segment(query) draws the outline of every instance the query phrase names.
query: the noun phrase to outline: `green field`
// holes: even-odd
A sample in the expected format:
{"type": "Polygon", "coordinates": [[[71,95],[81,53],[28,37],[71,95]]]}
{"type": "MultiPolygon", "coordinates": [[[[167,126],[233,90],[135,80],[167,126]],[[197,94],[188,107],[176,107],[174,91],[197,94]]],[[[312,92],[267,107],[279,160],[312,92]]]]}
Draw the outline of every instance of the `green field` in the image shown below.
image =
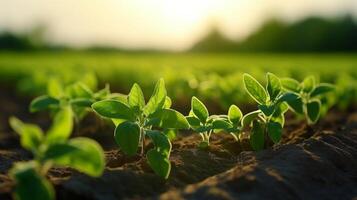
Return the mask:
{"type": "MultiPolygon", "coordinates": [[[[100,84],[108,82],[114,90],[126,93],[134,82],[140,83],[143,87],[146,94],[150,93],[154,82],[161,77],[165,78],[170,95],[175,99],[184,101],[193,95],[197,95],[208,100],[219,102],[223,108],[232,103],[246,103],[246,94],[242,91],[241,73],[250,73],[262,81],[266,72],[272,72],[282,77],[289,76],[299,79],[307,75],[314,75],[322,81],[337,83],[344,92],[352,90],[352,97],[342,97],[354,101],[355,97],[357,72],[357,54],[235,54],[158,54],[140,54],[89,52],[49,52],[20,53],[2,52],[0,56],[0,78],[4,82],[16,83],[19,91],[27,93],[41,93],[45,87],[47,79],[51,76],[59,76],[67,81],[82,79],[93,79],[87,72],[96,74],[100,84]]],[[[94,84],[95,80],[88,80],[94,84]]]]}

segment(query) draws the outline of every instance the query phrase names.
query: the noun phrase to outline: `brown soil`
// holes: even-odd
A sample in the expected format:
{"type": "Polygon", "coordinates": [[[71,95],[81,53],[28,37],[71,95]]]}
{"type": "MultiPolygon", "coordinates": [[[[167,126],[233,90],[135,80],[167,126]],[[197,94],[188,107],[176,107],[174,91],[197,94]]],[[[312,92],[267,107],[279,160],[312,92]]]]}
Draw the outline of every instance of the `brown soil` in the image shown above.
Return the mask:
{"type": "MultiPolygon", "coordinates": [[[[118,150],[112,138],[112,127],[108,126],[103,122],[98,123],[98,119],[94,115],[90,115],[83,122],[79,132],[74,135],[84,135],[95,139],[102,144],[106,155],[106,170],[101,178],[92,178],[68,168],[52,168],[47,176],[56,186],[57,199],[141,199],[145,198],[162,199],[352,199],[357,197],[357,114],[354,109],[347,112],[332,111],[323,120],[313,127],[306,126],[304,122],[292,118],[287,121],[283,140],[281,144],[260,152],[251,152],[248,141],[244,141],[240,144],[234,141],[230,135],[222,133],[213,135],[210,150],[200,150],[196,147],[201,138],[195,133],[182,133],[177,140],[173,141],[173,150],[171,154],[172,171],[169,179],[165,181],[156,176],[141,156],[127,157],[118,150]]],[[[48,127],[50,121],[46,114],[28,114],[27,109],[29,99],[16,97],[6,88],[0,97],[0,105],[9,105],[0,107],[0,199],[11,199],[11,191],[13,187],[13,182],[6,174],[14,162],[31,159],[31,154],[19,146],[18,138],[10,129],[7,124],[7,120],[10,115],[17,116],[25,121],[38,123],[44,128],[48,127]]]]}

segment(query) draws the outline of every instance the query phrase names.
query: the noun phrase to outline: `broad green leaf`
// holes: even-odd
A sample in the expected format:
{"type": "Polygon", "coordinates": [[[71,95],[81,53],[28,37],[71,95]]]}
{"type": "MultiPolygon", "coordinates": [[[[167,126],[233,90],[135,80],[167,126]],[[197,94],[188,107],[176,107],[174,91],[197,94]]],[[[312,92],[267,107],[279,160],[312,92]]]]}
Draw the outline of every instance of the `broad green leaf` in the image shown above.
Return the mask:
{"type": "Polygon", "coordinates": [[[281,139],[282,133],[282,125],[280,123],[273,121],[271,121],[267,123],[267,128],[268,134],[270,138],[274,143],[278,143],[281,139]]]}
{"type": "Polygon", "coordinates": [[[26,124],[14,117],[9,118],[9,123],[13,130],[14,129],[20,136],[20,138],[21,146],[28,150],[35,152],[37,152],[37,150],[42,142],[44,137],[44,135],[42,131],[38,126],[31,124],[26,124]]]}
{"type": "Polygon", "coordinates": [[[299,114],[303,114],[304,112],[304,105],[301,98],[299,98],[293,101],[288,101],[287,103],[291,109],[295,112],[299,114]]]}
{"type": "Polygon", "coordinates": [[[158,116],[160,120],[158,126],[165,129],[169,128],[180,129],[187,129],[190,127],[184,115],[183,115],[177,111],[172,109],[162,109],[158,114],[158,116]]]}
{"type": "Polygon", "coordinates": [[[143,109],[145,105],[145,101],[143,93],[139,85],[135,83],[132,87],[128,96],[128,103],[130,106],[131,107],[140,111],[141,110],[143,109]]]}
{"type": "Polygon", "coordinates": [[[155,145],[155,149],[162,154],[168,157],[170,156],[170,154],[172,146],[170,141],[166,135],[159,131],[155,130],[148,130],[147,132],[146,130],[146,135],[148,135],[154,144],[155,145]]]}
{"type": "Polygon", "coordinates": [[[265,105],[258,105],[258,108],[263,112],[265,116],[271,116],[273,113],[275,109],[275,105],[269,105],[271,106],[265,105]]]}
{"type": "Polygon", "coordinates": [[[269,120],[275,122],[276,122],[280,124],[281,124],[282,128],[283,127],[285,123],[285,119],[284,114],[279,114],[281,115],[273,115],[271,119],[269,120]]]}
{"type": "Polygon", "coordinates": [[[95,102],[91,99],[85,98],[76,98],[72,100],[70,100],[70,104],[74,106],[83,107],[91,107],[91,105],[95,102]]]}
{"type": "Polygon", "coordinates": [[[48,131],[46,137],[46,142],[51,143],[51,144],[57,142],[66,141],[69,137],[72,132],[73,126],[73,113],[70,107],[66,105],[66,107],[61,108],[61,110],[55,115],[53,123],[51,127],[48,131]]]}
{"type": "Polygon", "coordinates": [[[311,93],[310,95],[311,99],[312,97],[316,97],[316,96],[324,94],[328,92],[330,92],[334,90],[335,90],[335,86],[331,85],[333,84],[324,83],[320,83],[322,84],[317,85],[311,93]]]}
{"type": "Polygon", "coordinates": [[[116,142],[124,153],[131,156],[136,154],[139,145],[140,135],[140,128],[137,123],[127,121],[118,125],[115,130],[115,140],[116,142]]]}
{"type": "Polygon", "coordinates": [[[165,179],[167,179],[169,176],[171,169],[171,164],[168,158],[167,157],[156,150],[154,149],[152,149],[147,152],[147,157],[148,163],[155,173],[159,176],[165,179]]]}
{"type": "Polygon", "coordinates": [[[215,129],[223,129],[227,130],[228,129],[233,128],[232,124],[231,124],[228,122],[224,120],[220,119],[217,119],[213,121],[212,124],[212,128],[215,129]]]}
{"type": "Polygon", "coordinates": [[[261,104],[266,104],[267,100],[267,95],[265,90],[263,86],[255,79],[252,76],[248,74],[244,74],[243,77],[244,82],[244,86],[249,95],[258,103],[261,104]]]}
{"type": "Polygon", "coordinates": [[[304,93],[305,92],[310,93],[315,87],[315,78],[313,76],[309,76],[305,78],[302,83],[304,93]]]}
{"type": "Polygon", "coordinates": [[[274,101],[276,97],[280,94],[281,90],[281,83],[279,78],[275,75],[271,73],[267,73],[267,86],[266,88],[270,97],[270,100],[274,101]]]}
{"type": "Polygon", "coordinates": [[[62,97],[64,95],[64,91],[62,83],[56,78],[50,78],[48,82],[47,88],[47,92],[50,97],[55,98],[57,99],[62,97]]]}
{"type": "Polygon", "coordinates": [[[102,101],[97,102],[93,104],[92,103],[92,108],[100,115],[104,117],[110,118],[121,119],[125,119],[131,121],[135,121],[135,117],[134,113],[128,106],[121,102],[116,100],[104,100],[102,101]]]}
{"type": "Polygon", "coordinates": [[[209,113],[206,107],[198,98],[194,97],[192,97],[191,103],[191,107],[192,111],[197,118],[203,123],[205,123],[209,115],[209,113]]]}
{"type": "Polygon", "coordinates": [[[57,143],[50,146],[45,153],[43,159],[44,161],[48,161],[52,163],[56,166],[60,166],[71,167],[83,173],[96,177],[100,176],[103,172],[105,165],[104,152],[100,145],[95,141],[91,139],[82,137],[78,137],[73,139],[72,139],[65,143],[57,143]]]}
{"type": "Polygon", "coordinates": [[[289,108],[287,104],[288,103],[282,102],[284,103],[280,103],[276,105],[276,108],[272,116],[275,117],[277,117],[284,114],[289,108]]]}
{"type": "Polygon", "coordinates": [[[163,79],[160,79],[156,84],[154,91],[152,95],[144,109],[144,114],[147,116],[149,116],[159,110],[163,108],[166,100],[166,96],[167,94],[164,81],[163,79]]]}
{"type": "Polygon", "coordinates": [[[259,110],[255,110],[257,111],[253,111],[249,113],[247,113],[247,114],[243,116],[241,123],[242,123],[242,127],[244,128],[249,127],[252,121],[258,117],[258,115],[262,112],[259,110]]]}
{"type": "Polygon", "coordinates": [[[165,129],[163,132],[166,137],[171,141],[175,140],[177,138],[178,132],[176,129],[165,129]]]}
{"type": "Polygon", "coordinates": [[[192,128],[193,127],[197,127],[201,125],[201,124],[200,120],[196,117],[192,116],[187,116],[186,119],[192,128]]]}
{"type": "Polygon", "coordinates": [[[49,109],[52,107],[59,106],[59,100],[49,96],[43,95],[45,96],[40,96],[31,101],[30,106],[30,112],[36,112],[44,110],[49,109]]]}
{"type": "Polygon", "coordinates": [[[253,150],[258,151],[263,149],[264,147],[264,128],[263,124],[260,123],[256,120],[254,120],[253,123],[253,127],[251,131],[250,139],[250,143],[253,149],[253,150]]]}
{"type": "Polygon", "coordinates": [[[237,125],[240,121],[242,119],[243,115],[240,109],[235,105],[231,105],[228,111],[228,115],[229,119],[233,124],[237,125]]]}
{"type": "Polygon", "coordinates": [[[55,193],[54,189],[49,181],[45,177],[40,175],[38,171],[39,166],[34,162],[19,162],[21,163],[16,163],[9,173],[11,178],[14,179],[16,184],[13,196],[14,200],[55,200],[55,193]]]}
{"type": "Polygon", "coordinates": [[[193,127],[194,131],[200,133],[206,132],[212,130],[212,126],[210,125],[206,125],[208,126],[204,126],[196,127],[198,128],[193,127]]]}
{"type": "Polygon", "coordinates": [[[165,103],[164,104],[164,108],[168,109],[171,108],[172,104],[172,101],[170,97],[166,96],[165,103]]]}
{"type": "Polygon", "coordinates": [[[294,79],[290,78],[284,78],[280,79],[281,81],[282,87],[286,90],[297,93],[299,93],[301,89],[300,84],[299,82],[294,79]]]}
{"type": "Polygon", "coordinates": [[[307,103],[306,107],[307,111],[307,116],[310,123],[315,123],[318,119],[320,115],[320,111],[321,105],[320,101],[316,100],[313,100],[315,101],[312,101],[308,103],[307,103]]]}
{"type": "Polygon", "coordinates": [[[278,103],[292,101],[293,101],[299,98],[299,96],[297,94],[289,92],[285,93],[278,97],[277,101],[275,102],[278,103]]]}

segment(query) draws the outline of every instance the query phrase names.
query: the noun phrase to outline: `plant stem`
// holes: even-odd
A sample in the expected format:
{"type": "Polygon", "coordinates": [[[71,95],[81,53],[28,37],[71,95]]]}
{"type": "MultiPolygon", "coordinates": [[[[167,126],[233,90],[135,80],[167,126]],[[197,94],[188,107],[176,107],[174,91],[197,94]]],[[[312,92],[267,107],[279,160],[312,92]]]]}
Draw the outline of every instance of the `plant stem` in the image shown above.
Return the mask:
{"type": "Polygon", "coordinates": [[[140,131],[141,143],[141,156],[145,155],[144,154],[145,139],[145,136],[143,127],[140,127],[140,131]]]}

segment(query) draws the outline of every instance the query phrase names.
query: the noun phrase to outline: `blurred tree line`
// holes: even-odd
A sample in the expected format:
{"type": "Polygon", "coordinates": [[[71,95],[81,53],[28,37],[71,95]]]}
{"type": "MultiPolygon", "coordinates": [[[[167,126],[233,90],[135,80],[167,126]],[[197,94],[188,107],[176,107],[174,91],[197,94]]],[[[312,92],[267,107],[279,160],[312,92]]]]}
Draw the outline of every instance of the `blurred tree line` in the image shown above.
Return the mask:
{"type": "Polygon", "coordinates": [[[255,52],[330,52],[343,51],[348,52],[357,50],[357,25],[353,18],[349,16],[338,19],[330,19],[330,20],[317,17],[311,17],[294,23],[288,24],[276,19],[269,20],[265,23],[256,31],[243,40],[238,42],[227,39],[215,29],[209,34],[191,48],[191,51],[196,52],[228,52],[232,51],[255,52]]]}
{"type": "MultiPolygon", "coordinates": [[[[194,52],[286,52],[333,52],[342,51],[346,52],[353,51],[357,51],[357,24],[350,15],[345,17],[337,19],[327,19],[316,17],[312,17],[290,24],[274,19],[269,20],[261,26],[258,30],[254,32],[245,39],[241,41],[234,41],[226,38],[215,28],[205,37],[194,45],[189,51],[194,52]]],[[[25,33],[19,34],[11,32],[4,32],[0,33],[0,50],[32,51],[35,50],[67,50],[71,48],[59,45],[53,46],[44,39],[46,29],[45,26],[38,26],[25,33]]],[[[140,50],[132,50],[106,46],[95,46],[84,49],[92,51],[110,51],[145,52],[157,52],[157,50],[144,49],[140,50]]]]}

